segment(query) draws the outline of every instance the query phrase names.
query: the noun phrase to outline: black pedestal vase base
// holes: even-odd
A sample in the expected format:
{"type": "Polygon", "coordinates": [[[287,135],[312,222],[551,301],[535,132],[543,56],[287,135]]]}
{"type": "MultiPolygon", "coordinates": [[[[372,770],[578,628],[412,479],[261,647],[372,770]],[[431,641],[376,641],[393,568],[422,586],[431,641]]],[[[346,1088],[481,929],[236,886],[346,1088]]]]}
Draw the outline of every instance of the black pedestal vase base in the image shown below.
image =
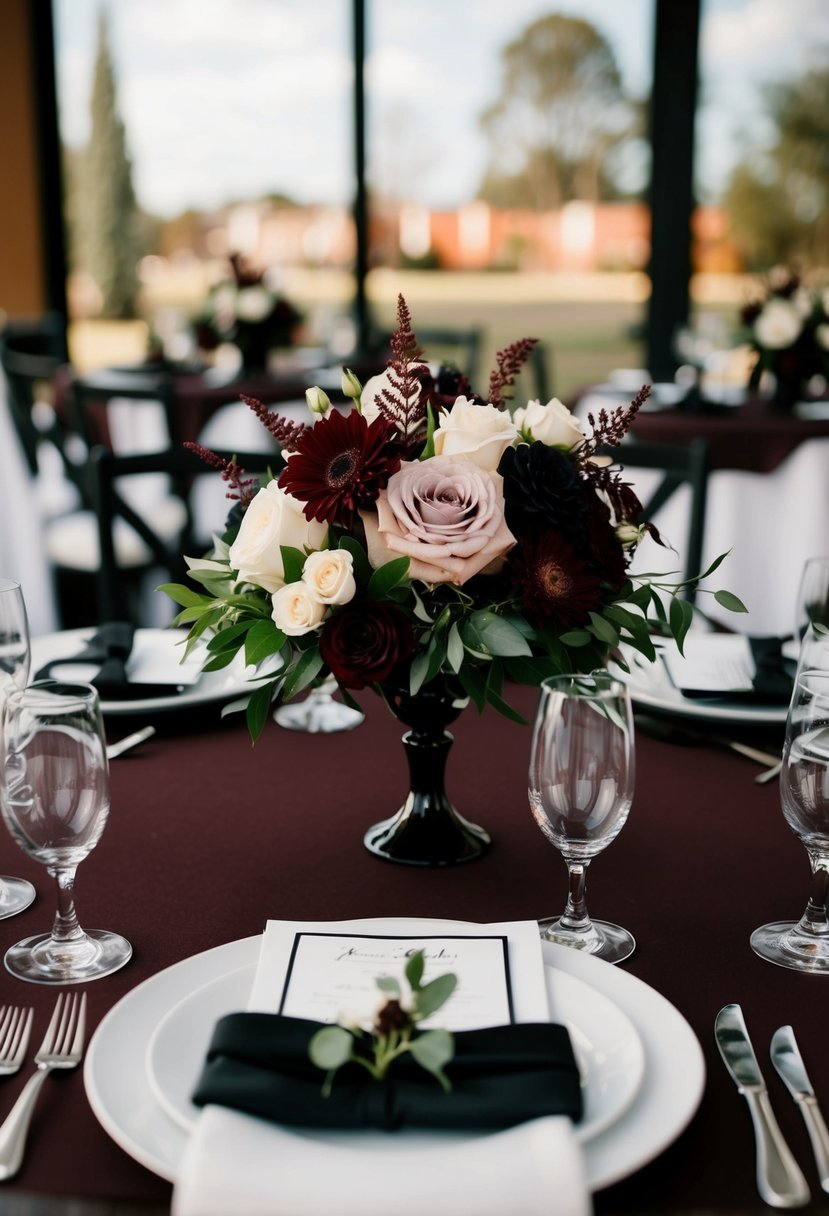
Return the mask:
{"type": "Polygon", "coordinates": [[[384,696],[394,715],[413,728],[402,736],[410,773],[410,790],[403,805],[396,814],[376,824],[365,833],[364,842],[367,849],[383,859],[401,864],[432,867],[455,865],[480,858],[490,847],[490,837],[484,829],[468,821],[454,808],[444,789],[445,765],[454,737],[443,727],[462,712],[451,692],[444,687],[428,686],[413,697],[398,690],[384,690],[384,696]]]}

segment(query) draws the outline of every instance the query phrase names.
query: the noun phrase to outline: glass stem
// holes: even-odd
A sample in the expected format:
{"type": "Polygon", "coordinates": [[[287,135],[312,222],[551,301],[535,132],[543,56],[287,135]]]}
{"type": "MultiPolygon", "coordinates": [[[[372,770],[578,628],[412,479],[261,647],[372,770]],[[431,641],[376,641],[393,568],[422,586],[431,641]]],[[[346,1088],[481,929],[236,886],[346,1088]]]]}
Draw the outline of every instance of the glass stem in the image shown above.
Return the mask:
{"type": "Polygon", "coordinates": [[[562,926],[575,932],[587,932],[591,927],[591,923],[588,915],[585,894],[586,890],[586,873],[589,861],[576,861],[565,858],[568,870],[569,885],[567,902],[565,910],[559,922],[562,926]]]}
{"type": "Polygon", "coordinates": [[[809,857],[812,870],[812,878],[808,904],[797,928],[814,936],[829,936],[829,918],[827,914],[827,899],[829,899],[829,856],[809,851],[809,857]]]}
{"type": "Polygon", "coordinates": [[[52,940],[59,942],[68,942],[81,940],[85,936],[79,924],[75,909],[73,892],[77,866],[49,870],[56,879],[57,889],[57,901],[58,907],[52,930],[52,940]]]}

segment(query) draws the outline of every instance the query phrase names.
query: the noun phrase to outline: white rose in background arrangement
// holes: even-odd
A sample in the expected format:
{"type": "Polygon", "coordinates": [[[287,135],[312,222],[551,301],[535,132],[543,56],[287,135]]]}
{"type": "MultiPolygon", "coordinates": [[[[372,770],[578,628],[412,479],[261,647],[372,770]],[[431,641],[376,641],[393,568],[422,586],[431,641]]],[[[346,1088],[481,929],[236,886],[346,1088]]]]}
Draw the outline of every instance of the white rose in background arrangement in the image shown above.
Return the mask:
{"type": "Polygon", "coordinates": [[[238,572],[238,581],[251,583],[273,593],[284,584],[284,571],[280,549],[280,545],[302,548],[319,549],[325,540],[328,525],[315,521],[308,521],[303,512],[303,503],[281,490],[275,479],[258,492],[245,512],[239,532],[229,551],[230,568],[238,572]]]}
{"type": "Polygon", "coordinates": [[[754,323],[754,334],[756,341],[761,348],[773,350],[790,347],[799,337],[803,327],[803,319],[795,306],[786,300],[772,300],[767,303],[754,323]]]}
{"type": "Polygon", "coordinates": [[[434,433],[434,448],[436,456],[466,456],[479,467],[490,472],[495,471],[505,450],[513,444],[518,434],[510,415],[490,404],[480,405],[460,395],[450,411],[441,410],[439,424],[434,433]]]}
{"type": "Polygon", "coordinates": [[[791,302],[801,317],[806,318],[811,314],[813,307],[813,302],[810,294],[805,288],[800,288],[791,296],[791,302]]]}
{"type": "Polygon", "coordinates": [[[342,605],[348,602],[355,596],[356,584],[353,573],[353,558],[351,553],[341,549],[319,551],[309,554],[303,568],[303,581],[310,593],[323,605],[342,605]]]}
{"type": "Polygon", "coordinates": [[[236,300],[236,314],[239,319],[251,323],[258,323],[265,319],[270,313],[272,306],[272,299],[270,293],[264,288],[257,285],[238,289],[236,300]]]}
{"type": "MultiPolygon", "coordinates": [[[[381,394],[385,390],[389,391],[393,396],[397,397],[396,380],[392,378],[390,368],[370,378],[366,382],[360,394],[360,410],[369,425],[381,415],[379,402],[381,394]]],[[[414,407],[420,399],[420,387],[419,385],[410,393],[409,400],[410,406],[414,407]]]]}
{"type": "Polygon", "coordinates": [[[546,405],[542,405],[539,400],[531,400],[526,407],[515,411],[514,416],[514,423],[523,436],[535,441],[540,441],[549,446],[561,447],[570,450],[579,447],[584,441],[585,436],[579,421],[559,399],[553,398],[546,405]]]}
{"type": "Polygon", "coordinates": [[[822,324],[817,327],[815,331],[815,337],[820,346],[829,351],[829,324],[822,324]]]}
{"type": "Polygon", "coordinates": [[[272,618],[279,629],[289,636],[301,636],[317,628],[321,623],[326,611],[326,606],[315,598],[311,590],[302,580],[283,586],[272,596],[272,618]]]}

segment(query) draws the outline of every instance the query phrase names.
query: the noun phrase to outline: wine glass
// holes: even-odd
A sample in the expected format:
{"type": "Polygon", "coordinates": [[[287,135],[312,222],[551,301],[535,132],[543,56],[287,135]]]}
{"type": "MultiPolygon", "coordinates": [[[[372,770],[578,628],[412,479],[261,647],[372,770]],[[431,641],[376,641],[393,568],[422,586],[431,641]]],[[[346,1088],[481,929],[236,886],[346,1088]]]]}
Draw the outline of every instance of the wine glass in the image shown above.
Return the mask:
{"type": "Polygon", "coordinates": [[[810,668],[829,670],[829,557],[812,557],[805,564],[798,591],[795,628],[795,641],[800,643],[798,663],[798,671],[810,668]]]}
{"type": "Polygon", "coordinates": [[[760,957],[784,967],[812,973],[829,973],[829,918],[826,907],[829,896],[829,670],[804,669],[798,673],[787,719],[780,784],[783,814],[789,827],[806,849],[811,864],[812,884],[806,910],[799,921],[779,921],[762,926],[753,932],[750,939],[751,946],[760,957]]]}
{"type": "MultiPolygon", "coordinates": [[[[24,687],[28,679],[30,664],[30,642],[25,604],[20,584],[8,578],[0,578],[0,717],[6,695],[13,689],[24,687]]],[[[28,880],[3,875],[0,879],[0,919],[5,919],[22,911],[32,903],[36,894],[34,886],[28,880]]],[[[2,782],[2,761],[0,757],[0,782],[2,782]]]]}
{"type": "Polygon", "coordinates": [[[605,672],[589,675],[567,674],[544,680],[534,725],[529,772],[528,791],[531,810],[541,830],[562,854],[568,868],[569,890],[565,911],[560,917],[538,922],[543,940],[578,948],[614,963],[627,958],[635,949],[634,937],[619,925],[589,919],[585,897],[586,873],[589,863],[615,839],[627,818],[633,796],[634,776],[633,718],[628,691],[622,682],[605,672]]]}
{"type": "Polygon", "coordinates": [[[364,721],[364,713],[334,699],[333,694],[337,687],[335,676],[328,676],[312,689],[302,702],[282,704],[273,714],[274,721],[283,728],[310,733],[332,733],[352,729],[364,721]]]}
{"type": "Polygon", "coordinates": [[[104,829],[110,806],[109,770],[98,693],[92,686],[44,679],[7,696],[3,718],[5,780],[0,791],[0,809],[13,838],[23,851],[43,864],[56,880],[58,908],[51,933],[30,937],[12,946],[5,955],[5,967],[18,978],[43,983],[77,983],[105,976],[127,963],[133,950],[122,936],[103,930],[82,931],[76,915],[73,894],[77,866],[96,845],[104,829]]]}

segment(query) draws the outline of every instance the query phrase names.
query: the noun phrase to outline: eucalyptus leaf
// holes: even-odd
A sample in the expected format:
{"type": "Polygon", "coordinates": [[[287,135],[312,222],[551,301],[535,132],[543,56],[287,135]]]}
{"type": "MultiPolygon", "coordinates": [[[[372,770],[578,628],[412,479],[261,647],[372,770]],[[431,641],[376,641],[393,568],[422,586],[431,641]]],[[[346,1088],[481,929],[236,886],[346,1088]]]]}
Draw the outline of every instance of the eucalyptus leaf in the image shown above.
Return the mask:
{"type": "Polygon", "coordinates": [[[420,987],[425,967],[424,953],[423,950],[417,950],[412,955],[408,961],[405,968],[405,977],[409,985],[413,991],[417,991],[420,987]]]}
{"type": "Polygon", "coordinates": [[[470,627],[475,633],[484,650],[495,656],[528,656],[533,653],[524,635],[505,619],[488,610],[483,610],[473,614],[469,622],[470,627]]]}
{"type": "Polygon", "coordinates": [[[416,997],[416,1009],[418,1018],[427,1018],[441,1008],[453,993],[457,985],[457,977],[451,973],[445,973],[419,988],[416,997]]]}
{"type": "Polygon", "coordinates": [[[442,1085],[445,1078],[441,1079],[443,1067],[450,1062],[454,1055],[454,1039],[451,1033],[442,1029],[435,1029],[422,1032],[414,1037],[409,1044],[409,1051],[416,1062],[426,1070],[438,1077],[442,1085]]]}
{"type": "Polygon", "coordinates": [[[308,1048],[309,1056],[313,1064],[325,1072],[339,1068],[351,1058],[354,1041],[352,1034],[343,1027],[333,1025],[323,1027],[312,1036],[308,1048]]]}
{"type": "Polygon", "coordinates": [[[395,998],[399,998],[401,992],[399,983],[394,977],[388,976],[381,976],[376,979],[376,986],[383,992],[395,998]]]}

